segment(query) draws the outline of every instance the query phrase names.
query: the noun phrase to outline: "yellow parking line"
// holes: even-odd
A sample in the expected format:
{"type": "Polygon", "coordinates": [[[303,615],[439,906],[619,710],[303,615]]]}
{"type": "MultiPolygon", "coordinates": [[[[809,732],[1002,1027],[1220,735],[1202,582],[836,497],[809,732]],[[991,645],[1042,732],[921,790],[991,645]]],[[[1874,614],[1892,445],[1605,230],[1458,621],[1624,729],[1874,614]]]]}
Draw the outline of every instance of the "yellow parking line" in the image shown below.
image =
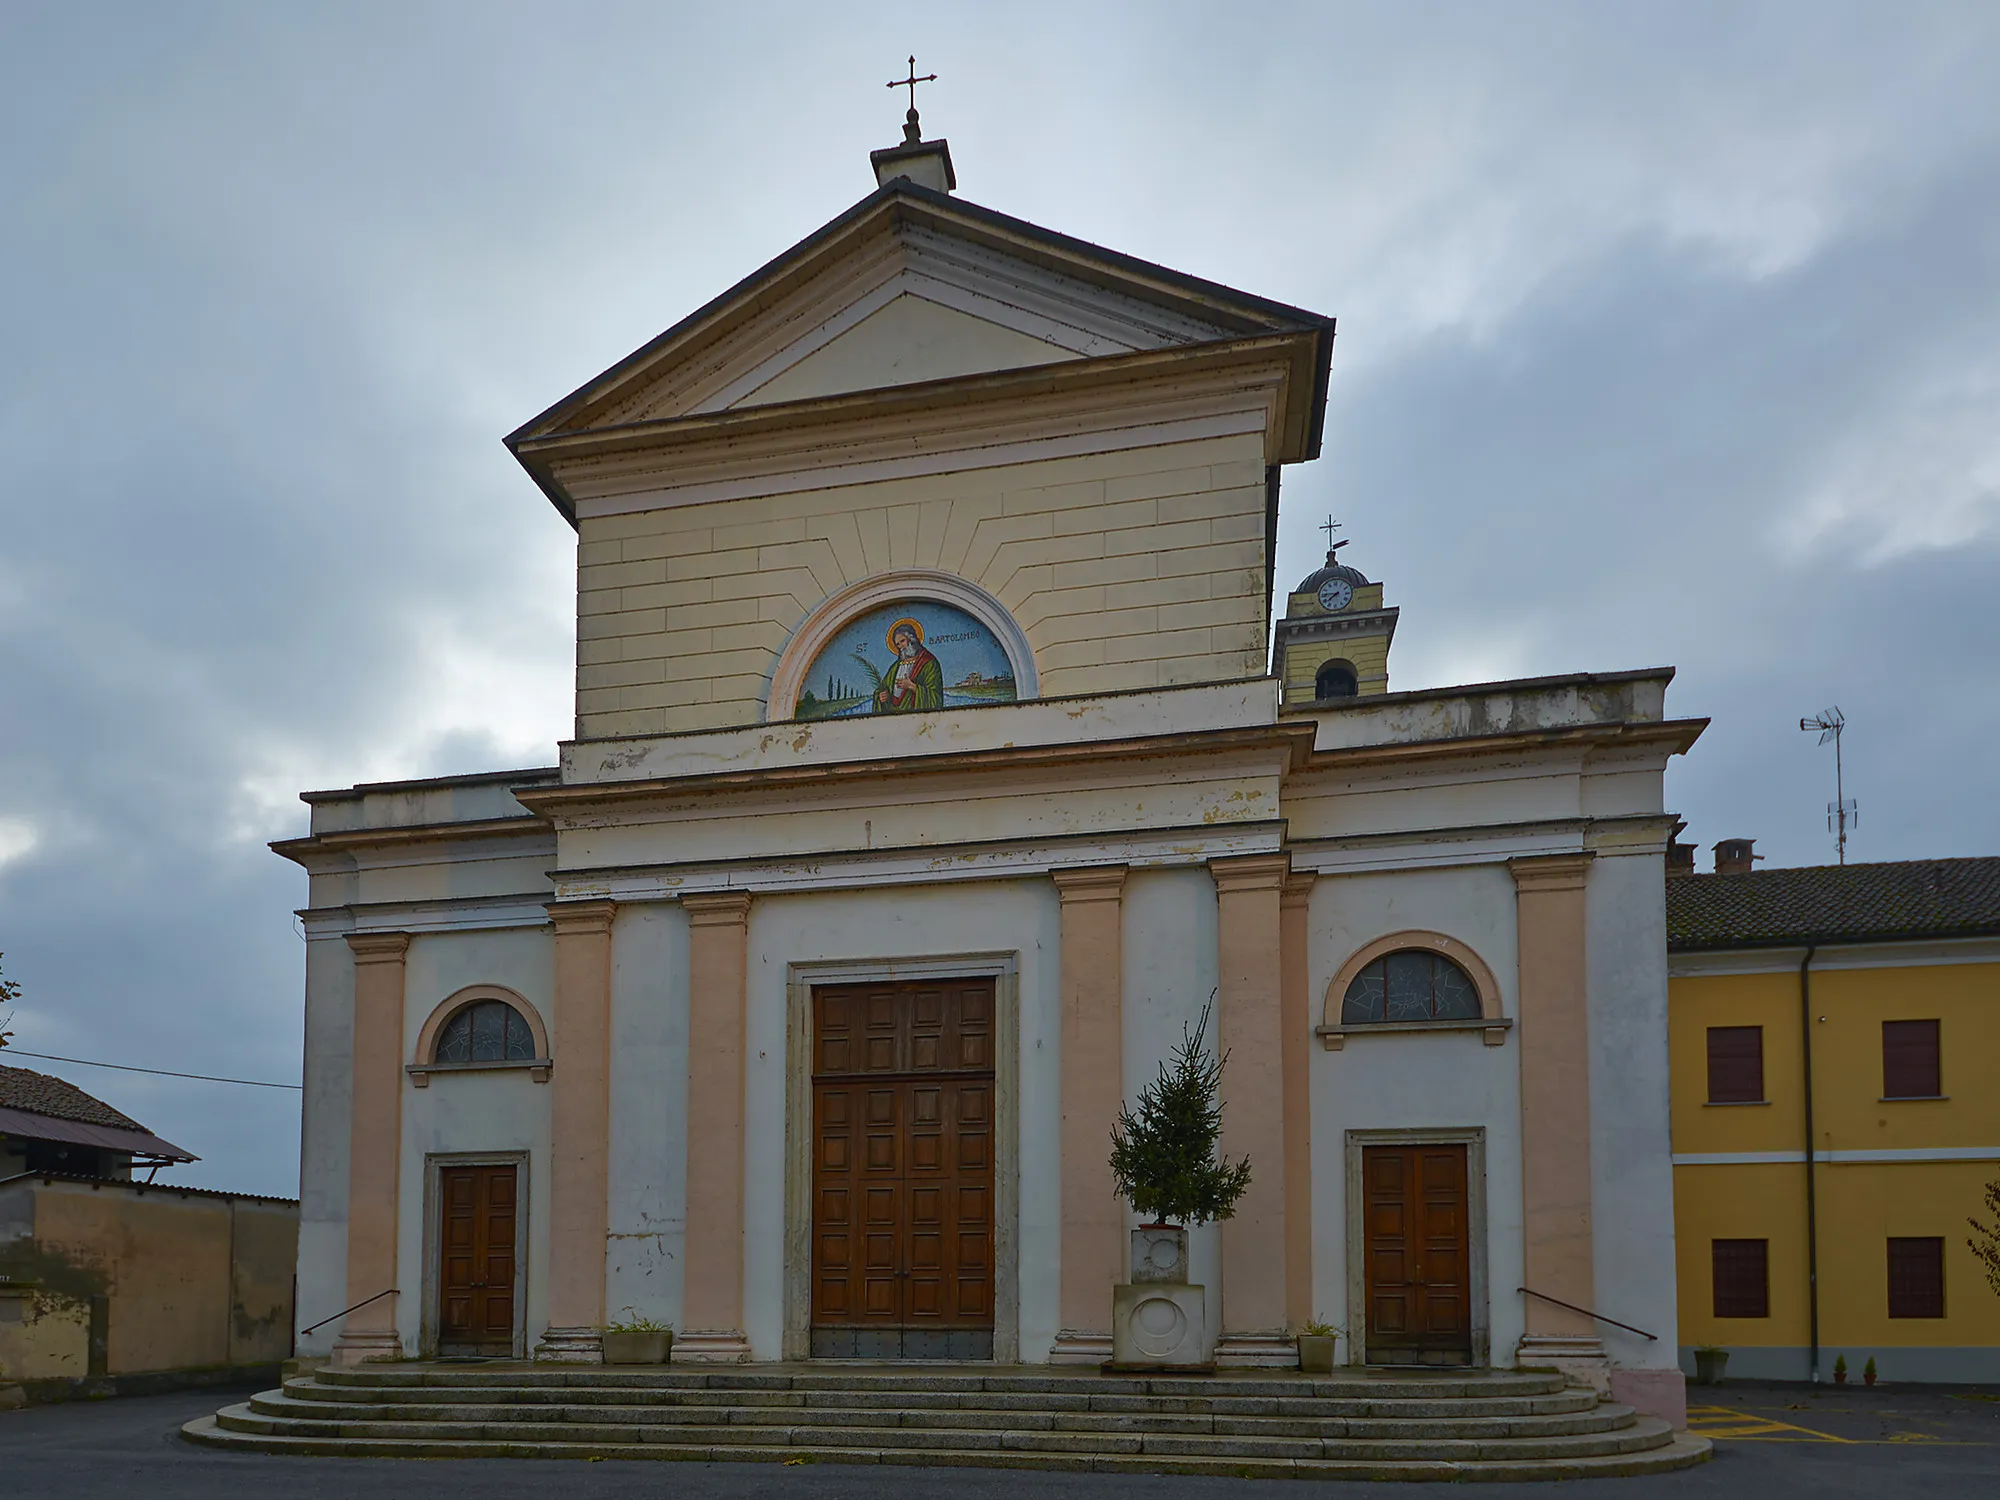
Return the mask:
{"type": "Polygon", "coordinates": [[[1851,1444],[1856,1441],[1820,1431],[1715,1405],[1689,1408],[1689,1430],[1713,1438],[1770,1439],[1851,1444]]]}

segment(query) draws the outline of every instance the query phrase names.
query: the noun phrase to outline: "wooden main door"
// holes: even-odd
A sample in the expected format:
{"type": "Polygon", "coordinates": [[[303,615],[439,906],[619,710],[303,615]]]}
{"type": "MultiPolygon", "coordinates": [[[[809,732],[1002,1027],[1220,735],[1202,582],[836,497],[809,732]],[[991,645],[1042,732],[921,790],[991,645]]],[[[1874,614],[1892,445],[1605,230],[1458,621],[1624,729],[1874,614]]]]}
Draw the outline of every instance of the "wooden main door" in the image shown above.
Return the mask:
{"type": "Polygon", "coordinates": [[[438,1328],[438,1354],[514,1356],[516,1255],[517,1169],[513,1164],[496,1165],[447,1165],[440,1168],[440,1258],[438,1328]]]}
{"type": "Polygon", "coordinates": [[[812,1355],[821,1358],[991,1359],[994,1299],[994,981],[990,978],[939,982],[824,986],[814,989],[812,1355]]]}
{"type": "Polygon", "coordinates": [[[1467,1152],[1464,1144],[1364,1147],[1363,1196],[1366,1296],[1365,1357],[1369,1363],[1459,1365],[1472,1361],[1467,1152]]]}

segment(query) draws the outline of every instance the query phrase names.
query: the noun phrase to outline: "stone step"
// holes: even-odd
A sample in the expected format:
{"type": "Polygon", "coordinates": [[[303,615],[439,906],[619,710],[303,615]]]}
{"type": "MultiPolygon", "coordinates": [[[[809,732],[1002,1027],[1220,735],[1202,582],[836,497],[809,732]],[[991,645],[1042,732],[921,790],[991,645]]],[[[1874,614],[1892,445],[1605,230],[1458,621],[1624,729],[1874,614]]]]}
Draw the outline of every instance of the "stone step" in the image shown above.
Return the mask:
{"type": "Polygon", "coordinates": [[[514,1389],[697,1389],[776,1392],[835,1391],[977,1392],[1050,1394],[1086,1388],[1097,1393],[1139,1396],[1342,1397],[1381,1393],[1400,1398],[1456,1399],[1492,1395],[1514,1396],[1559,1393],[1566,1385],[1559,1371],[1485,1371],[1451,1375],[1376,1370],[1306,1377],[1295,1373],[1167,1377],[1106,1376],[1095,1371],[1016,1373],[958,1366],[944,1370],[883,1369],[878,1365],[843,1367],[820,1362],[809,1366],[748,1368],[736,1367],[669,1366],[624,1369],[600,1366],[553,1367],[522,1364],[323,1367],[313,1378],[331,1387],[508,1387],[514,1389]]]}
{"type": "Polygon", "coordinates": [[[422,1386],[326,1382],[316,1377],[295,1377],[286,1382],[285,1391],[301,1399],[371,1405],[395,1403],[540,1406],[715,1406],[788,1410],[894,1408],[1180,1412],[1301,1417],[1504,1417],[1586,1412],[1597,1402],[1594,1393],[1578,1388],[1537,1395],[1489,1395],[1449,1398],[1413,1396],[1358,1384],[1345,1397],[1261,1394],[1134,1395],[1072,1380],[1064,1390],[1044,1392],[960,1390],[734,1390],[712,1387],[613,1386],[422,1386]]]}
{"type": "MultiPolygon", "coordinates": [[[[1036,1398],[1007,1396],[1008,1408],[899,1406],[878,1398],[865,1407],[811,1409],[817,1425],[907,1427],[1073,1431],[1143,1431],[1234,1436],[1432,1438],[1492,1439],[1608,1432],[1631,1421],[1628,1408],[1607,1404],[1545,1414],[1377,1417],[1318,1414],[1240,1415],[1210,1411],[1163,1411],[1156,1408],[1097,1410],[1016,1405],[1036,1398]]],[[[336,1424],[402,1421],[492,1424],[553,1422],[669,1426],[798,1425],[807,1418],[800,1406],[715,1404],[712,1392],[704,1404],[651,1405],[435,1403],[423,1398],[387,1403],[312,1400],[291,1388],[257,1395],[249,1404],[257,1415],[336,1424]]]]}
{"type": "Polygon", "coordinates": [[[1304,1460],[1331,1459],[1479,1461],[1505,1457],[1547,1459],[1601,1456],[1646,1450],[1672,1440],[1672,1432],[1656,1420],[1637,1421],[1620,1408],[1616,1427],[1584,1434],[1524,1436],[1495,1433],[1479,1438],[1447,1438],[1414,1425],[1396,1438],[1317,1434],[1310,1435],[1187,1433],[1125,1427],[1078,1430],[1040,1427],[915,1427],[868,1424],[818,1425],[650,1425],[573,1421],[564,1422],[366,1421],[326,1421],[264,1415],[247,1402],[218,1413],[218,1424],[225,1430],[280,1437],[549,1445],[591,1444],[610,1449],[664,1442],[683,1446],[921,1451],[1016,1451],[1304,1460]]]}
{"type": "Polygon", "coordinates": [[[194,1443],[259,1452],[390,1457],[598,1457],[717,1462],[745,1460],[851,1464],[885,1463],[1109,1472],[1206,1474],[1215,1476],[1344,1479],[1538,1480],[1647,1473],[1683,1467],[1704,1460],[1711,1450],[1706,1439],[1674,1434],[1654,1419],[1639,1419],[1628,1441],[1651,1445],[1589,1453],[1577,1441],[1537,1443],[1533,1454],[1508,1444],[1461,1445],[1467,1453],[1402,1459],[1358,1454],[1334,1442],[1335,1456],[1285,1456],[1171,1451],[1183,1438],[1136,1438],[1138,1451],[1004,1447],[976,1448],[875,1448],[805,1444],[716,1445],[685,1441],[686,1431],[668,1430],[661,1439],[611,1445],[580,1441],[520,1441],[514,1432],[500,1438],[332,1437],[249,1430],[231,1423],[261,1424],[245,1404],[186,1424],[182,1434],[194,1443]]]}

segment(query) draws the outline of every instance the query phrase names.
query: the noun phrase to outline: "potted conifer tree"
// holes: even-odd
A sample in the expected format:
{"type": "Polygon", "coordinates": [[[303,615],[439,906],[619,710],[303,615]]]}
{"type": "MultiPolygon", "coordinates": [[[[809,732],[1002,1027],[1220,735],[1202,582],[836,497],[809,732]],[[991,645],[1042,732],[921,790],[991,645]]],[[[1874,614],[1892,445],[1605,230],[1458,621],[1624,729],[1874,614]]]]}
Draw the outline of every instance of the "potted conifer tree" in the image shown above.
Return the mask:
{"type": "Polygon", "coordinates": [[[1231,1163],[1217,1153],[1222,1123],[1219,1085],[1227,1054],[1211,1054],[1204,1045],[1214,1001],[1213,994],[1193,1026],[1183,1025],[1183,1038],[1140,1096],[1136,1110],[1121,1106],[1110,1162],[1118,1192],[1147,1223],[1132,1231],[1131,1281],[1117,1289],[1114,1308],[1114,1363],[1195,1364],[1188,1352],[1199,1345],[1203,1288],[1189,1284],[1186,1227],[1229,1218],[1250,1182],[1251,1166],[1247,1158],[1231,1163]]]}

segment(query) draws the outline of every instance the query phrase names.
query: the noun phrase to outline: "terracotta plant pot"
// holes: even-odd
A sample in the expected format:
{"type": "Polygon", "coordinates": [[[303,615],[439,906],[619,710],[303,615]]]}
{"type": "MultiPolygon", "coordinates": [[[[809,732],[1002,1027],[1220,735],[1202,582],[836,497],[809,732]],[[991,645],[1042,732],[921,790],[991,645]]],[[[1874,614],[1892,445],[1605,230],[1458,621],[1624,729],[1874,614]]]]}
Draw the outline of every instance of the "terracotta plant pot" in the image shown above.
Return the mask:
{"type": "Polygon", "coordinates": [[[619,1365],[651,1365],[667,1363],[670,1358],[672,1335],[671,1330],[649,1331],[607,1331],[602,1334],[603,1363],[619,1365]]]}
{"type": "Polygon", "coordinates": [[[1310,1373],[1331,1373],[1334,1367],[1337,1338],[1333,1335],[1308,1335],[1302,1334],[1297,1336],[1300,1371],[1310,1373]]]}
{"type": "Polygon", "coordinates": [[[1864,1371],[1864,1385],[1871,1387],[1876,1383],[1877,1377],[1876,1373],[1871,1371],[1864,1371]]]}
{"type": "Polygon", "coordinates": [[[1848,1378],[1848,1372],[1841,1370],[1834,1371],[1834,1380],[1837,1385],[1846,1385],[1848,1378]]]}

